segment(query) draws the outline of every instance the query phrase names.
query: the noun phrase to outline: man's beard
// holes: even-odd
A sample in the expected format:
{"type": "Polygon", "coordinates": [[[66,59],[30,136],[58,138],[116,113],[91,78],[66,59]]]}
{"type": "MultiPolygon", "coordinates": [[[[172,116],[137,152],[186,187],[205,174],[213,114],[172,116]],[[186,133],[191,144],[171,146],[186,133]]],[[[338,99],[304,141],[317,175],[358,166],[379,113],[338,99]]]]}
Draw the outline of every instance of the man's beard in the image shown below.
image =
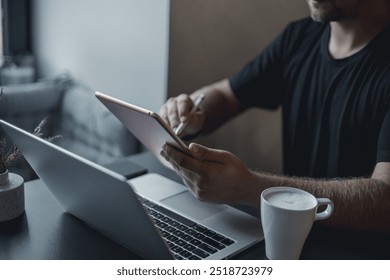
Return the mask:
{"type": "Polygon", "coordinates": [[[340,21],[345,19],[353,17],[356,13],[355,9],[347,10],[343,8],[336,6],[335,1],[333,0],[307,0],[310,10],[312,19],[319,22],[323,22],[340,21]]]}

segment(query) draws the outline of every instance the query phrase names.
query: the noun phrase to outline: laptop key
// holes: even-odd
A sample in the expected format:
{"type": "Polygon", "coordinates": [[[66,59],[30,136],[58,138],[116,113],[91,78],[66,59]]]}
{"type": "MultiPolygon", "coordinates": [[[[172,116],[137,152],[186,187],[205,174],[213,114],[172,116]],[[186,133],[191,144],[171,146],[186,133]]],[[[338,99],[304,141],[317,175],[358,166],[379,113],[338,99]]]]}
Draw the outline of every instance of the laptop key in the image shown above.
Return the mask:
{"type": "Polygon", "coordinates": [[[196,231],[192,229],[188,229],[187,231],[186,229],[186,233],[190,235],[193,235],[197,233],[196,231]]]}
{"type": "Polygon", "coordinates": [[[183,258],[187,258],[187,259],[191,257],[192,256],[193,256],[191,253],[185,250],[183,250],[183,251],[179,253],[183,258]]]}
{"type": "Polygon", "coordinates": [[[179,230],[177,230],[172,233],[173,234],[178,237],[182,237],[184,234],[185,233],[179,230]]]}
{"type": "Polygon", "coordinates": [[[184,250],[184,249],[178,246],[175,246],[171,248],[171,252],[172,251],[175,253],[179,253],[184,250]]]}
{"type": "Polygon", "coordinates": [[[174,220],[173,220],[167,224],[171,225],[173,227],[178,227],[176,226],[180,225],[180,223],[174,220]]]}
{"type": "Polygon", "coordinates": [[[211,230],[207,230],[205,231],[201,234],[207,235],[205,236],[211,237],[215,235],[217,233],[211,230]]]}
{"type": "Polygon", "coordinates": [[[188,230],[188,227],[184,225],[179,225],[178,228],[179,229],[182,231],[184,231],[188,230]]]}
{"type": "Polygon", "coordinates": [[[170,235],[168,231],[162,231],[162,235],[165,239],[166,238],[170,235]]]}
{"type": "Polygon", "coordinates": [[[190,251],[194,251],[192,250],[196,249],[196,247],[190,244],[186,244],[188,245],[183,246],[184,249],[190,251]]]}
{"type": "Polygon", "coordinates": [[[163,229],[169,226],[168,225],[168,224],[162,222],[159,222],[155,224],[160,228],[163,229]]]}
{"type": "Polygon", "coordinates": [[[212,236],[212,240],[213,239],[217,241],[220,241],[224,239],[225,237],[219,234],[214,234],[216,235],[212,236]]]}
{"type": "Polygon", "coordinates": [[[225,238],[223,239],[219,242],[223,243],[223,244],[228,246],[236,242],[234,242],[234,241],[228,238],[225,238]]]}
{"type": "Polygon", "coordinates": [[[165,217],[161,219],[163,222],[168,223],[172,221],[172,219],[168,217],[165,217]]]}
{"type": "Polygon", "coordinates": [[[199,249],[196,249],[192,251],[192,253],[200,257],[201,258],[206,258],[211,255],[199,249]]]}
{"type": "Polygon", "coordinates": [[[206,237],[205,236],[205,235],[198,233],[197,233],[192,236],[198,239],[201,240],[206,237]]]}
{"type": "Polygon", "coordinates": [[[188,242],[195,246],[198,246],[203,243],[197,239],[193,239],[188,242]]]}
{"type": "Polygon", "coordinates": [[[198,247],[203,250],[209,253],[209,254],[213,254],[217,252],[217,250],[208,245],[204,243],[204,244],[199,245],[198,247]]]}
{"type": "Polygon", "coordinates": [[[145,201],[144,203],[143,201],[143,205],[147,206],[148,207],[153,208],[157,205],[149,201],[145,201]]]}
{"type": "Polygon", "coordinates": [[[198,224],[195,225],[191,228],[199,232],[203,232],[207,230],[206,228],[198,224]]]}
{"type": "Polygon", "coordinates": [[[179,238],[173,235],[171,235],[166,238],[166,239],[172,242],[174,242],[179,239],[179,238]]]}
{"type": "Polygon", "coordinates": [[[179,246],[183,247],[188,244],[186,243],[188,242],[183,241],[185,240],[179,239],[174,242],[174,243],[179,246]]]}
{"type": "Polygon", "coordinates": [[[172,233],[172,232],[176,231],[176,228],[172,227],[173,226],[169,226],[165,228],[165,231],[172,233]]]}
{"type": "Polygon", "coordinates": [[[157,219],[160,219],[164,217],[162,214],[156,212],[155,214],[152,214],[153,217],[157,219]]]}
{"type": "Polygon", "coordinates": [[[222,244],[208,237],[207,237],[203,239],[202,238],[202,242],[204,242],[219,250],[223,249],[224,248],[226,247],[222,244]]]}
{"type": "Polygon", "coordinates": [[[193,237],[189,236],[191,235],[184,234],[186,235],[181,236],[182,239],[186,241],[190,241],[193,240],[193,237]]]}

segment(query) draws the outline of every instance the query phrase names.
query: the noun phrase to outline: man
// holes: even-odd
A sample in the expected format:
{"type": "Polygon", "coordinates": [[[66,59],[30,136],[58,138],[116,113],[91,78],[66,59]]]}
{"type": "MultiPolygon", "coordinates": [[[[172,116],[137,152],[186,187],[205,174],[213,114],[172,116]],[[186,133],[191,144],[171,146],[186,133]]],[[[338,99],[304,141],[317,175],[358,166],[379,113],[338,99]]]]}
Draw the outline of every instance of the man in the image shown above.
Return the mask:
{"type": "Polygon", "coordinates": [[[198,199],[218,203],[240,203],[258,207],[261,192],[270,186],[293,186],[307,191],[318,197],[328,197],[335,203],[335,210],[331,218],[323,223],[336,227],[365,230],[390,231],[390,23],[390,0],[307,0],[312,17],[291,24],[263,52],[234,76],[198,90],[189,96],[183,94],[169,100],[161,109],[161,116],[174,128],[181,122],[187,123],[187,127],[180,136],[185,136],[208,133],[220,125],[248,108],[254,106],[272,109],[282,106],[283,120],[284,176],[251,171],[234,155],[226,151],[210,149],[194,143],[190,144],[191,157],[168,145],[163,146],[162,155],[169,161],[198,199]],[[194,101],[203,92],[206,97],[200,109],[188,119],[194,101]]]}

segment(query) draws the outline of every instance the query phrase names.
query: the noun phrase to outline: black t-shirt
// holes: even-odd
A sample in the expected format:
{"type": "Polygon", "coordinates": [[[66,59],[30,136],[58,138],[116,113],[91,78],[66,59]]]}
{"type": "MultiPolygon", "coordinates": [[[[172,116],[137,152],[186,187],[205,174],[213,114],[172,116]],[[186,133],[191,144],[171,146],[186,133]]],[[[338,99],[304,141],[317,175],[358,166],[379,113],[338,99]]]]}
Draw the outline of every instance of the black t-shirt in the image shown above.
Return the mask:
{"type": "Polygon", "coordinates": [[[262,108],[275,109],[282,105],[283,119],[283,141],[284,173],[288,175],[330,178],[335,177],[353,177],[370,176],[377,162],[390,162],[390,25],[386,28],[359,52],[347,58],[336,60],[331,57],[328,50],[330,31],[330,24],[315,22],[309,18],[291,24],[257,57],[236,74],[230,78],[230,84],[236,96],[244,108],[256,106],[262,108]]]}

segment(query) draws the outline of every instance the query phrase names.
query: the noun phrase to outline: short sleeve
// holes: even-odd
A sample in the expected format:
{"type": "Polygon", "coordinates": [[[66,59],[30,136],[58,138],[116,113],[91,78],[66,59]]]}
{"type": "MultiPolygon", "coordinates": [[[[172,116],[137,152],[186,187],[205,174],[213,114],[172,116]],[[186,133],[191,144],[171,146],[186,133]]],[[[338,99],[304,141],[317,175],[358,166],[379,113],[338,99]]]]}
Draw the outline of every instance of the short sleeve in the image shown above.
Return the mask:
{"type": "Polygon", "coordinates": [[[281,64],[281,56],[279,50],[281,44],[282,36],[279,36],[276,40],[271,43],[265,50],[246,65],[239,71],[230,77],[229,81],[233,91],[240,103],[244,108],[251,107],[259,107],[269,109],[275,109],[280,105],[282,92],[281,83],[282,79],[281,64]]]}

